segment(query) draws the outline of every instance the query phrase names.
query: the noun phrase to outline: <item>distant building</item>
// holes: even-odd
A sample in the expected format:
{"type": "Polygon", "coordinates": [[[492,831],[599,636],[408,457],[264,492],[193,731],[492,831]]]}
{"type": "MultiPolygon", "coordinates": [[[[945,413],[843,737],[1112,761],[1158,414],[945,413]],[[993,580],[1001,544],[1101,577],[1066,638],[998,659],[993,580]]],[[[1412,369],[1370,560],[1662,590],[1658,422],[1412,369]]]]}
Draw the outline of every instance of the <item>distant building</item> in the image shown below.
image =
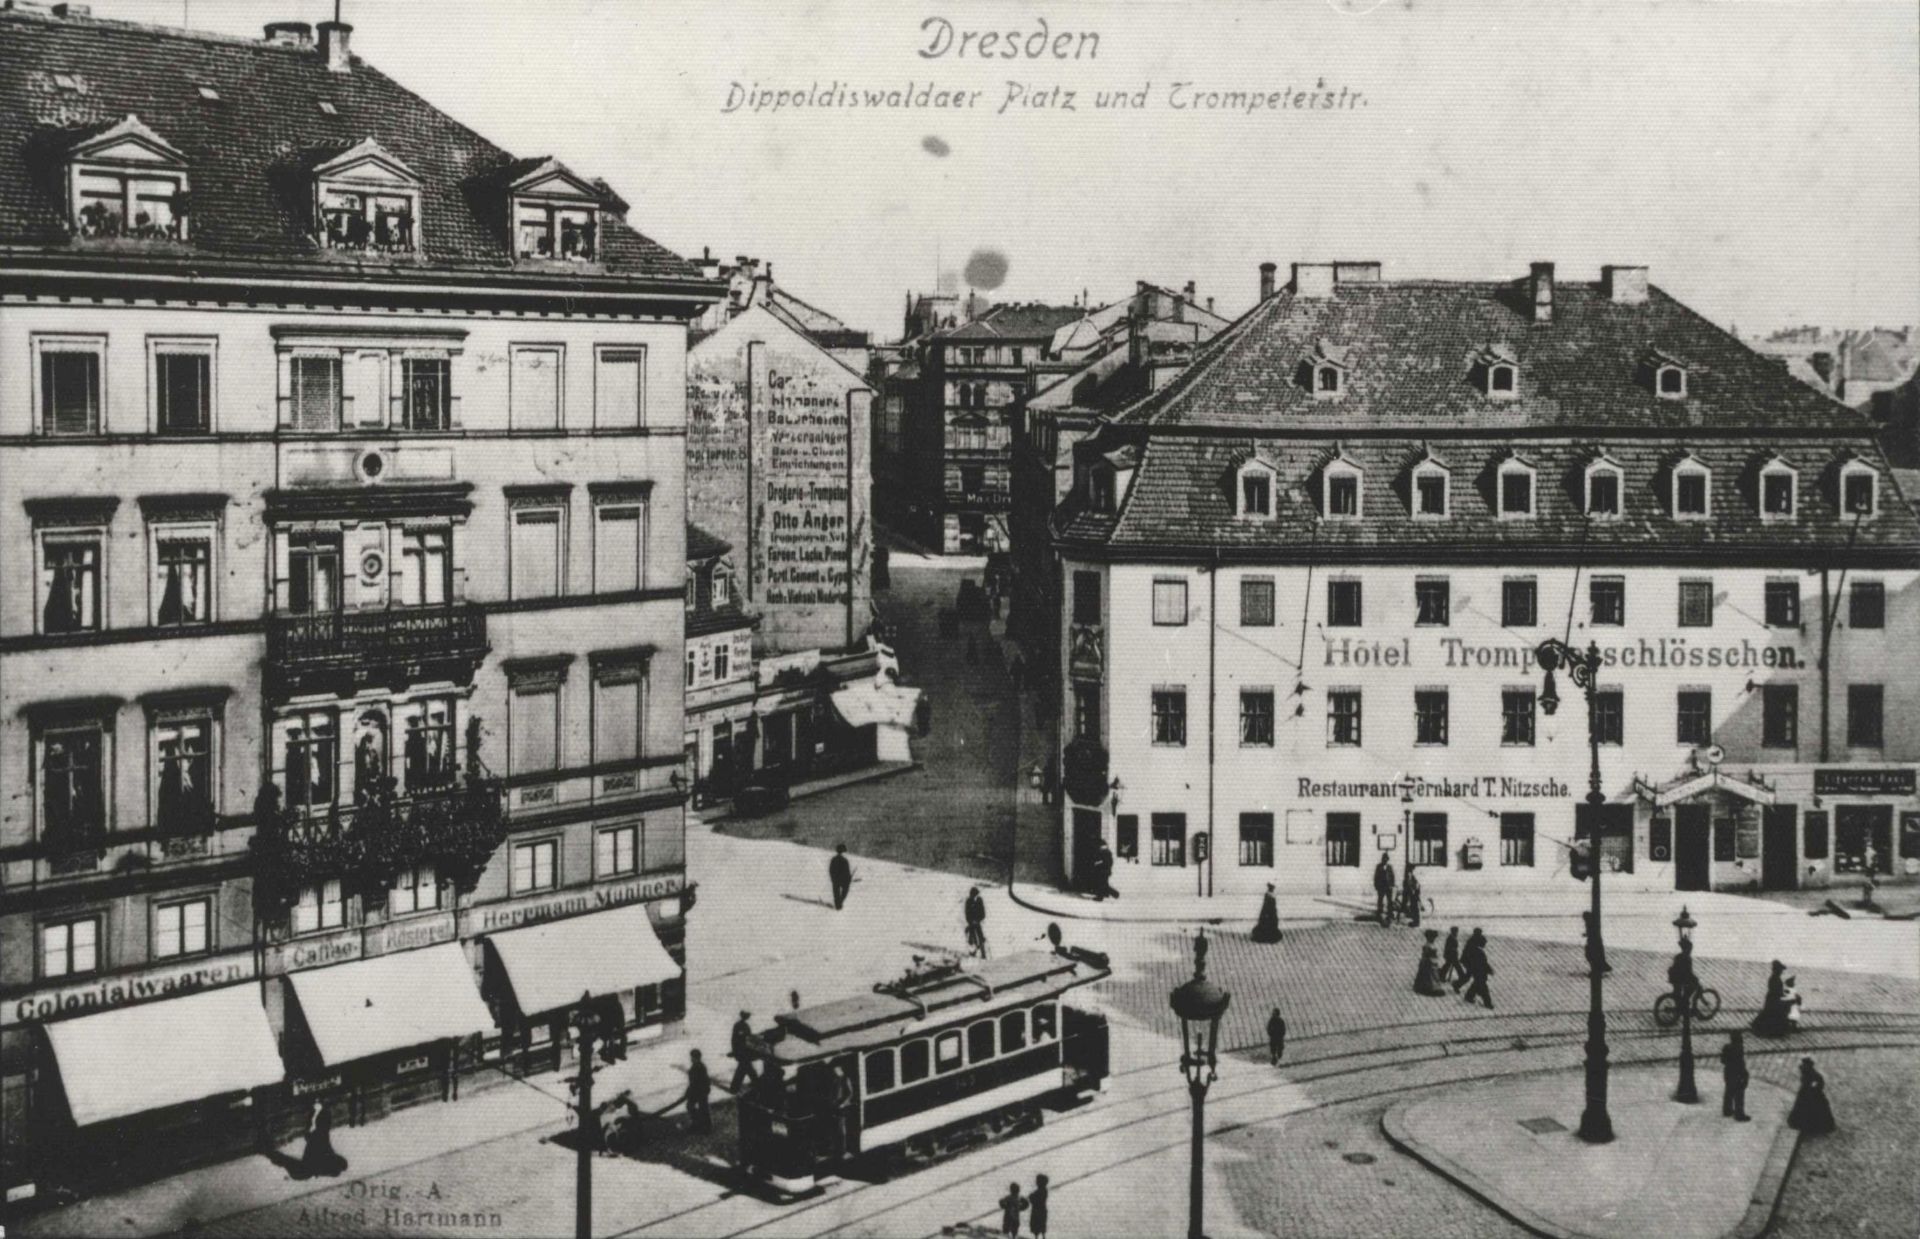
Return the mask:
{"type": "Polygon", "coordinates": [[[886,381],[875,437],[875,502],[882,519],[925,546],[945,554],[1005,551],[1010,544],[1006,519],[1011,506],[1011,411],[1034,385],[1034,369],[1059,328],[1086,315],[1083,307],[1030,304],[997,305],[975,316],[929,312],[945,308],[924,297],[909,317],[909,328],[940,324],[910,344],[910,358],[886,381]]]}
{"type": "Polygon", "coordinates": [[[1192,281],[1178,292],[1141,281],[1132,296],[1093,310],[1058,328],[1034,366],[1036,388],[1015,406],[1010,524],[1014,583],[1007,631],[1020,645],[1029,672],[1048,682],[1059,659],[1056,607],[1060,589],[1049,521],[1073,482],[1073,447],[1107,416],[1164,385],[1189,364],[1198,350],[1228,325],[1228,320],[1197,302],[1192,281]]]}
{"type": "Polygon", "coordinates": [[[871,389],[866,382],[864,334],[839,332],[825,325],[836,321],[774,288],[770,271],[755,262],[732,269],[733,301],[701,320],[718,324],[693,340],[687,359],[688,440],[688,518],[734,548],[742,603],[759,614],[759,652],[777,654],[855,645],[871,625],[871,389]],[[838,353],[822,341],[840,340],[838,353]]]}
{"type": "Polygon", "coordinates": [[[764,305],[855,372],[864,375],[869,369],[871,348],[870,333],[853,328],[831,314],[803,300],[774,283],[772,262],[741,255],[731,264],[724,264],[707,252],[698,262],[705,278],[724,281],[728,290],[725,300],[708,308],[690,327],[690,337],[696,342],[747,310],[764,305]]]}
{"type": "Polygon", "coordinates": [[[1913,328],[1826,329],[1811,325],[1782,330],[1764,339],[1749,342],[1758,352],[1781,359],[1792,375],[1856,408],[1866,408],[1878,393],[1895,390],[1920,368],[1920,343],[1913,328]]]}

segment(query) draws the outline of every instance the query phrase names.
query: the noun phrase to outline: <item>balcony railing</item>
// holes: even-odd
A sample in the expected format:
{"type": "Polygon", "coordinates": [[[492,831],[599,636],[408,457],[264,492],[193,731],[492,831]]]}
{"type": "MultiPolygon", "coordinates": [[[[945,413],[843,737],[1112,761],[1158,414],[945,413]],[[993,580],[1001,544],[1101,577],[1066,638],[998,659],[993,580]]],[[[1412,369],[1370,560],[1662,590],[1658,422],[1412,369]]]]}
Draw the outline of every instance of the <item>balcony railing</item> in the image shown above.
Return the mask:
{"type": "Polygon", "coordinates": [[[432,865],[439,880],[451,881],[460,893],[470,893],[507,832],[502,782],[483,771],[469,771],[446,785],[390,798],[380,796],[350,808],[335,806],[323,812],[273,809],[262,812],[251,845],[255,863],[255,901],[264,920],[282,919],[303,888],[339,878],[344,892],[381,903],[398,874],[422,865],[432,865]]]}
{"type": "Polygon", "coordinates": [[[442,606],[274,615],[268,619],[267,665],[282,680],[299,681],[318,675],[343,674],[362,684],[395,671],[448,663],[465,667],[461,679],[469,678],[488,650],[485,613],[472,603],[459,603],[442,606]]]}

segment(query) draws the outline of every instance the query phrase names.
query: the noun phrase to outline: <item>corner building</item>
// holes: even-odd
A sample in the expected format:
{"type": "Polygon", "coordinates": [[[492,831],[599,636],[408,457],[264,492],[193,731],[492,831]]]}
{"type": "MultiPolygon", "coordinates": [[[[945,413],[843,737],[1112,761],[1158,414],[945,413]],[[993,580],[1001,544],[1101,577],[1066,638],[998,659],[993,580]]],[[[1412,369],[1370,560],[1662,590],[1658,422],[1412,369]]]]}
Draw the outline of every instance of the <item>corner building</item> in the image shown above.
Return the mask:
{"type": "Polygon", "coordinates": [[[288,1137],[318,1099],[347,1124],[566,1062],[566,1011],[589,991],[642,1037],[683,1011],[684,824],[681,791],[685,322],[719,294],[692,266],[630,228],[616,193],[552,160],[503,152],[349,53],[347,25],[275,23],[260,42],[91,19],[66,7],[0,12],[0,553],[10,585],[0,603],[0,1118],[8,1200],[153,1176],[288,1137]]]}
{"type": "Polygon", "coordinates": [[[1075,449],[1073,489],[1051,521],[1061,580],[1062,856],[1076,881],[1103,838],[1115,853],[1118,891],[1254,895],[1270,881],[1289,891],[1366,895],[1377,856],[1418,866],[1429,893],[1564,880],[1589,769],[1587,707],[1563,669],[1552,715],[1533,650],[1548,636],[1602,651],[1594,711],[1606,808],[1601,854],[1618,879],[1651,889],[1789,888],[1920,869],[1920,687],[1896,672],[1920,628],[1920,531],[1861,414],[1802,384],[1648,283],[1645,268],[1608,267],[1598,283],[1561,282],[1544,262],[1518,280],[1485,283],[1385,282],[1376,263],[1297,264],[1292,281],[1203,348],[1187,373],[1105,421],[1075,449]]]}

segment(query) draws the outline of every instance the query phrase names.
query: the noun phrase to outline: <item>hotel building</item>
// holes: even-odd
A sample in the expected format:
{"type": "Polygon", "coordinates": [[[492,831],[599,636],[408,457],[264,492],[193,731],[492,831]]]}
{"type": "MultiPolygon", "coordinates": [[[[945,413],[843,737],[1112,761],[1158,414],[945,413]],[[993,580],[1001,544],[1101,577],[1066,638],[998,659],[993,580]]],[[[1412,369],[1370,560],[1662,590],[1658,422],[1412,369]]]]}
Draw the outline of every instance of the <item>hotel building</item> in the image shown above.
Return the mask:
{"type": "Polygon", "coordinates": [[[256,42],[7,6],[0,24],[0,549],[10,587],[0,599],[0,1115],[7,1198],[143,1177],[286,1137],[320,1100],[345,1124],[557,1065],[568,1057],[566,1015],[587,991],[643,1036],[681,1013],[685,883],[682,754],[685,323],[720,294],[693,266],[633,230],[614,191],[548,158],[514,158],[349,53],[347,25],[276,23],[256,42]]]}
{"type": "Polygon", "coordinates": [[[1920,628],[1920,526],[1887,467],[1866,416],[1809,387],[1649,283],[1644,267],[1606,267],[1599,282],[1560,282],[1547,262],[1516,281],[1383,281],[1378,263],[1297,264],[1291,281],[1200,350],[1182,375],[1100,422],[1073,450],[1073,484],[1051,520],[1059,573],[1064,867],[1078,878],[1103,839],[1115,852],[1119,891],[1363,893],[1378,855],[1419,866],[1428,891],[1565,880],[1576,806],[1589,790],[1588,709],[1562,670],[1563,709],[1549,714],[1534,649],[1549,636],[1602,654],[1591,719],[1598,738],[1604,863],[1652,890],[1819,886],[1869,867],[1883,874],[1920,869],[1920,683],[1898,672],[1920,628]]]}

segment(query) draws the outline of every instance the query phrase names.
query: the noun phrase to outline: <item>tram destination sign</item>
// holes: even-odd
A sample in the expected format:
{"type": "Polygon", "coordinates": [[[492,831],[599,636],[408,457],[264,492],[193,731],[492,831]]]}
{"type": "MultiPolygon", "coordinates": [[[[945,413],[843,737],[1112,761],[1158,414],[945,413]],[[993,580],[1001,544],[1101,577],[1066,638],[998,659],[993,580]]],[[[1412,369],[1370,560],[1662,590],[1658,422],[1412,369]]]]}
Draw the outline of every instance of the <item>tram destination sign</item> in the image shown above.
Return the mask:
{"type": "Polygon", "coordinates": [[[1911,768],[1842,767],[1838,768],[1815,768],[1814,794],[1839,796],[1854,795],[1885,795],[1912,796],[1916,790],[1916,771],[1911,768]]]}

